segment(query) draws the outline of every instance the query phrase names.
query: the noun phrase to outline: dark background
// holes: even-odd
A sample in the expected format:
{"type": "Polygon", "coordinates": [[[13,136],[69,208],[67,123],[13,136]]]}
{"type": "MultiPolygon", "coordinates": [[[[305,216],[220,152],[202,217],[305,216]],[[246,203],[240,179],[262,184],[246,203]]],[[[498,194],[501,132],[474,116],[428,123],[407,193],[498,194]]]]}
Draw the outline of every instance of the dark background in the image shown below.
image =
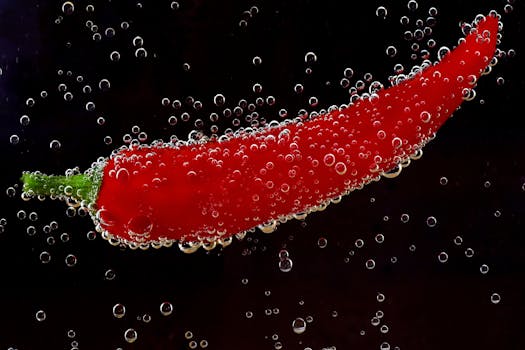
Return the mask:
{"type": "MultiPolygon", "coordinates": [[[[0,6],[0,163],[0,217],[8,222],[0,232],[0,349],[70,349],[74,339],[82,349],[187,349],[190,344],[183,334],[191,330],[197,342],[206,338],[210,349],[273,349],[281,343],[284,349],[324,348],[351,349],[378,349],[383,342],[406,349],[525,349],[522,329],[524,306],[524,262],[525,137],[522,102],[525,80],[522,70],[523,5],[517,0],[509,14],[504,14],[505,1],[420,1],[416,12],[409,11],[404,1],[223,1],[181,0],[179,10],[172,10],[170,1],[92,1],[95,13],[85,13],[86,1],[76,1],[72,15],[61,13],[62,1],[1,1],[0,6]],[[515,49],[515,57],[503,57],[490,75],[480,79],[475,102],[465,103],[424,150],[424,155],[394,180],[384,179],[301,221],[288,222],[269,235],[257,232],[223,250],[184,255],[177,248],[141,251],[114,248],[101,239],[87,240],[86,233],[94,228],[89,217],[66,217],[64,203],[49,200],[22,202],[19,187],[14,198],[6,194],[25,169],[57,173],[78,165],[84,171],[97,157],[106,156],[123,143],[122,137],[137,124],[150,140],[176,135],[183,140],[196,127],[209,136],[214,95],[222,92],[232,109],[241,98],[254,101],[253,83],[263,84],[262,96],[275,95],[277,104],[257,109],[265,120],[279,119],[278,110],[286,107],[290,118],[308,105],[308,96],[319,97],[319,109],[348,101],[348,93],[338,85],[346,67],[353,67],[352,85],[368,71],[385,85],[395,63],[401,63],[408,69],[422,59],[410,59],[412,41],[403,40],[403,31],[416,29],[415,19],[426,19],[431,5],[439,9],[432,36],[441,45],[454,45],[462,35],[458,23],[495,9],[502,14],[504,26],[501,50],[515,49]],[[185,100],[190,95],[205,105],[199,112],[186,105],[180,110],[162,106],[162,97],[185,100]],[[278,270],[279,250],[287,249],[294,264],[291,273],[278,270]],[[303,334],[294,334],[291,323],[297,317],[314,317],[303,334]],[[132,38],[142,35],[148,58],[135,58],[132,38]],[[379,309],[389,332],[383,335],[370,321],[379,309]],[[103,39],[96,43],[85,23],[89,18],[99,26],[103,39]],[[112,317],[112,306],[117,303],[125,304],[128,313],[122,320],[112,317]],[[131,326],[139,333],[136,343],[127,344],[122,334],[131,326]],[[17,220],[17,211],[38,212],[38,221],[17,220]],[[160,315],[159,304],[169,300],[175,308],[170,317],[160,315]],[[259,9],[244,29],[238,24],[253,5],[259,9]],[[64,82],[75,97],[66,103],[57,88],[64,82]],[[97,86],[102,77],[111,80],[111,90],[102,93],[97,86]],[[308,50],[317,53],[318,61],[308,66],[303,57],[308,50]],[[38,258],[42,250],[51,253],[52,261],[43,265],[38,258]],[[389,10],[385,20],[374,15],[380,4],[389,10]],[[55,219],[60,227],[48,234],[42,228],[55,219]],[[117,63],[109,61],[109,53],[117,49],[123,57],[117,63]],[[398,56],[389,59],[384,49],[394,43],[398,56]],[[79,262],[68,268],[63,259],[73,253],[79,262]],[[109,25],[117,30],[114,38],[104,38],[104,31],[109,25]],[[45,310],[47,317],[43,323],[34,319],[37,310],[45,310]],[[305,85],[305,92],[298,96],[292,89],[297,82],[305,85]],[[489,299],[492,293],[500,293],[502,301],[495,306],[489,299]],[[18,119],[24,114],[30,115],[30,125],[21,126],[18,119]],[[437,258],[440,251],[448,252],[449,260],[441,264],[437,258]],[[94,113],[83,108],[88,100],[97,103],[94,113]],[[374,259],[377,265],[372,271],[365,268],[366,259],[374,259]],[[179,116],[177,126],[170,126],[167,121],[171,114],[179,116]],[[405,27],[398,22],[402,15],[410,16],[411,23],[405,27]],[[433,229],[425,223],[430,215],[439,222],[433,229]],[[491,267],[487,276],[478,272],[481,263],[491,267]],[[255,67],[251,59],[257,55],[263,58],[263,65],[255,67]],[[383,233],[386,241],[380,245],[373,240],[376,234],[383,233]],[[116,272],[115,280],[104,279],[108,268],[116,272]],[[29,224],[38,228],[35,236],[25,234],[29,224]],[[62,143],[57,151],[48,146],[55,138],[62,143]],[[91,95],[80,92],[85,83],[93,87],[91,95]],[[185,110],[192,114],[188,123],[179,118],[185,110]],[[326,249],[318,246],[320,236],[329,240],[326,249]],[[474,258],[466,258],[464,252],[469,247],[475,250],[474,258]],[[145,314],[152,316],[149,324],[136,319],[145,314]],[[14,133],[21,139],[15,146],[8,141],[14,133]],[[385,303],[376,302],[377,292],[385,293],[385,303]],[[403,212],[411,215],[408,224],[399,220],[403,212]],[[72,72],[72,77],[56,75],[59,69],[72,72]],[[356,238],[365,240],[364,248],[355,248],[356,238]],[[460,247],[452,242],[458,234],[464,239],[460,247]],[[130,22],[129,30],[120,30],[122,20],[130,22]],[[61,233],[68,232],[71,240],[62,243],[61,233]],[[30,96],[37,102],[31,108],[25,104],[30,96]],[[66,336],[71,328],[77,333],[73,340],[66,336]],[[112,144],[104,144],[104,136],[112,136],[112,144]],[[50,95],[43,100],[39,95],[43,89],[50,95]],[[95,121],[102,115],[106,121],[102,126],[95,121]],[[449,179],[446,185],[439,184],[441,176],[449,179]],[[81,84],[74,81],[79,74],[85,79],[81,84]],[[497,77],[504,77],[505,84],[497,85],[497,77]],[[183,69],[185,61],[191,65],[190,72],[183,69]],[[304,74],[307,67],[314,69],[311,75],[304,74]],[[194,123],[202,117],[202,128],[194,123]]],[[[233,117],[219,117],[219,133],[232,126],[233,117]]]]}

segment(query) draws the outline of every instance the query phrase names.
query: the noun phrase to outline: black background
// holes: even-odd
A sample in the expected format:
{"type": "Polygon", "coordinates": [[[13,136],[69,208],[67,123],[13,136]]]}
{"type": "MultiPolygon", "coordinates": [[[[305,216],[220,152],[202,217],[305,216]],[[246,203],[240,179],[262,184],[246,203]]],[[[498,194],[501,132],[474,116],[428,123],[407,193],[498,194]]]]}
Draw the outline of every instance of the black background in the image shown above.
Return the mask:
{"type": "MultiPolygon", "coordinates": [[[[0,6],[0,81],[1,217],[8,221],[0,238],[0,349],[69,349],[75,339],[81,349],[186,349],[190,345],[183,333],[191,330],[197,342],[206,338],[210,349],[273,349],[278,341],[287,349],[335,347],[339,349],[378,349],[383,341],[403,349],[525,349],[521,328],[524,309],[524,252],[525,146],[522,97],[525,83],[522,67],[523,8],[518,0],[510,14],[504,14],[505,1],[419,1],[418,11],[410,12],[404,1],[261,1],[257,2],[181,0],[179,11],[170,10],[170,1],[143,1],[141,9],[134,1],[92,1],[96,12],[88,16],[85,1],[76,1],[74,14],[63,15],[60,1],[1,1],[0,6]],[[454,45],[462,35],[458,25],[494,8],[503,14],[504,29],[501,50],[515,49],[516,57],[501,59],[491,74],[480,81],[475,102],[465,103],[424,150],[424,155],[394,180],[384,179],[301,221],[288,222],[269,235],[257,232],[223,250],[184,255],[177,248],[141,251],[114,248],[99,238],[90,242],[85,234],[94,227],[88,217],[66,217],[64,202],[22,202],[19,189],[13,199],[3,193],[16,184],[23,169],[59,173],[75,165],[85,170],[98,156],[107,156],[137,124],[150,140],[176,135],[184,140],[199,116],[204,119],[204,133],[210,135],[208,113],[215,111],[213,95],[223,93],[232,109],[240,98],[254,100],[253,83],[263,84],[263,96],[275,95],[278,103],[258,110],[266,120],[278,119],[277,110],[287,107],[290,118],[301,108],[308,108],[308,96],[319,97],[319,109],[347,101],[347,92],[338,85],[345,67],[354,68],[353,84],[367,72],[385,84],[396,62],[408,68],[422,60],[411,60],[410,43],[401,38],[405,29],[415,30],[415,19],[428,17],[428,7],[436,6],[439,12],[432,36],[441,45],[454,45]],[[183,99],[190,95],[204,103],[202,111],[191,111],[192,119],[170,127],[167,118],[182,113],[161,105],[162,97],[183,99]],[[116,37],[95,42],[84,22],[92,18],[102,31],[110,25],[117,29],[116,37]],[[134,58],[131,40],[137,35],[144,37],[147,59],[134,58]],[[294,265],[291,273],[280,272],[278,253],[287,248],[294,265]],[[296,317],[313,316],[303,335],[293,333],[291,323],[296,317]],[[381,309],[390,332],[383,334],[369,320],[381,309]],[[244,11],[255,5],[260,9],[244,29],[238,25],[244,11]],[[56,87],[63,81],[74,94],[74,100],[66,104],[56,87]],[[319,60],[311,65],[314,74],[306,76],[304,54],[314,51],[319,60]],[[139,332],[137,342],[127,345],[122,334],[131,326],[139,332]],[[122,302],[128,310],[123,320],[112,317],[112,306],[122,302]],[[36,223],[17,219],[18,210],[39,213],[36,223]],[[175,310],[170,317],[160,315],[159,304],[170,300],[175,310]],[[100,92],[96,84],[105,77],[113,84],[108,92],[100,92]],[[55,219],[60,227],[49,235],[41,228],[55,219]],[[385,48],[392,43],[399,49],[396,58],[386,57],[385,48]],[[79,259],[75,267],[67,267],[63,259],[71,253],[79,259]],[[388,7],[387,19],[378,18],[374,13],[379,5],[388,7]],[[109,53],[116,49],[123,55],[119,63],[109,61],[109,53]],[[40,252],[47,251],[53,256],[49,264],[40,263],[40,252]],[[31,123],[23,128],[18,121],[22,114],[30,115],[31,123]],[[305,93],[298,96],[292,89],[297,82],[305,85],[305,93]],[[447,251],[450,260],[443,264],[436,259],[440,251],[447,251]],[[88,100],[96,102],[96,112],[87,112],[83,107],[88,100]],[[47,317],[43,323],[34,319],[37,310],[45,310],[47,317]],[[435,216],[439,224],[431,229],[425,222],[428,216],[435,216]],[[500,293],[502,301],[495,306],[489,299],[493,292],[500,293]],[[105,280],[104,274],[109,268],[117,272],[115,280],[105,280]],[[94,89],[89,97],[79,90],[88,82],[94,89]],[[374,270],[367,270],[364,262],[371,257],[377,262],[374,270]],[[408,15],[412,22],[405,28],[399,22],[401,15],[408,15]],[[25,231],[33,223],[39,232],[30,238],[25,231]],[[385,243],[377,244],[373,237],[378,233],[385,234],[385,243]],[[61,141],[60,150],[49,149],[53,138],[61,141]],[[326,249],[316,245],[320,236],[329,240],[326,249]],[[73,71],[72,77],[57,76],[58,69],[73,71]],[[366,241],[364,248],[356,249],[353,242],[360,238],[366,241]],[[264,62],[254,68],[252,58],[259,54],[264,62]],[[474,248],[475,257],[465,258],[464,249],[474,248]],[[462,247],[452,243],[457,234],[464,238],[462,247]],[[490,265],[487,276],[479,272],[480,264],[490,265]],[[123,20],[131,22],[127,32],[118,28],[123,20]],[[20,144],[11,145],[8,138],[19,134],[20,144]],[[144,314],[152,315],[149,324],[136,319],[144,314]],[[377,292],[386,294],[386,302],[377,303],[377,292]],[[24,105],[28,97],[36,98],[35,107],[24,105]],[[68,243],[59,240],[62,232],[71,234],[68,243]],[[403,212],[411,215],[408,224],[400,221],[403,212]],[[68,329],[76,330],[76,339],[67,338],[68,329]],[[107,146],[102,139],[109,134],[114,142],[107,146]],[[279,313],[267,316],[264,310],[277,308],[279,313]],[[105,116],[105,125],[95,123],[98,116],[105,116]],[[84,84],[75,83],[76,75],[84,76],[84,84]],[[39,97],[41,90],[49,91],[46,100],[39,97]],[[57,243],[48,245],[48,235],[54,236],[57,243]],[[182,68],[186,61],[192,66],[189,73],[182,68]],[[503,85],[496,84],[497,76],[506,79],[503,85]],[[255,314],[250,320],[244,315],[248,310],[255,314]],[[439,183],[442,176],[448,179],[446,186],[439,183]],[[53,23],[62,14],[61,24],[53,23]]],[[[232,118],[219,118],[220,133],[232,125],[232,118]]]]}

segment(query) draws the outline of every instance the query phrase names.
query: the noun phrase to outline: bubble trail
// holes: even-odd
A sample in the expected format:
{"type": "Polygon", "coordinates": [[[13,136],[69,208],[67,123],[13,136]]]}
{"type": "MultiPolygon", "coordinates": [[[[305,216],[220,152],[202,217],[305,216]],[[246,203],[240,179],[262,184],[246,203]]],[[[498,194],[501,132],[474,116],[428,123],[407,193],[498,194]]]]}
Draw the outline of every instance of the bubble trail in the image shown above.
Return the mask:
{"type": "Polygon", "coordinates": [[[490,72],[490,66],[498,62],[493,58],[496,47],[499,22],[496,13],[486,17],[478,15],[471,31],[453,51],[441,49],[440,62],[433,64],[429,61],[413,68],[408,76],[399,75],[390,88],[380,87],[347,105],[330,108],[328,112],[319,116],[271,123],[267,127],[256,129],[246,128],[217,139],[195,141],[191,139],[174,143],[155,142],[149,145],[133,145],[115,150],[109,158],[100,158],[85,173],[58,177],[26,172],[22,176],[25,198],[48,195],[87,207],[98,231],[113,244],[139,248],[170,246],[177,241],[182,251],[191,252],[202,246],[206,249],[229,245],[234,235],[239,238],[258,227],[264,232],[272,232],[278,224],[293,218],[303,219],[308,213],[325,209],[328,204],[338,202],[343,196],[383,177],[395,177],[411,160],[420,158],[422,147],[434,138],[438,129],[464,101],[475,97],[473,90],[480,75],[490,72]]]}

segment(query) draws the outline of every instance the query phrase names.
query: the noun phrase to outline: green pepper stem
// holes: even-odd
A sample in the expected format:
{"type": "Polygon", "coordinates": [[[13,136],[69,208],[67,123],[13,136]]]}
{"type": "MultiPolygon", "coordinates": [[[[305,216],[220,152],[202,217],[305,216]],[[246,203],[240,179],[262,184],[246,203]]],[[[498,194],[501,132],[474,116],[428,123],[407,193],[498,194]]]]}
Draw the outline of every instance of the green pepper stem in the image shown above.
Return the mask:
{"type": "Polygon", "coordinates": [[[23,191],[26,193],[41,196],[59,196],[64,195],[75,199],[92,201],[92,192],[95,187],[95,184],[92,177],[86,174],[81,174],[66,176],[48,175],[37,173],[24,172],[21,178],[23,185],[23,191]]]}

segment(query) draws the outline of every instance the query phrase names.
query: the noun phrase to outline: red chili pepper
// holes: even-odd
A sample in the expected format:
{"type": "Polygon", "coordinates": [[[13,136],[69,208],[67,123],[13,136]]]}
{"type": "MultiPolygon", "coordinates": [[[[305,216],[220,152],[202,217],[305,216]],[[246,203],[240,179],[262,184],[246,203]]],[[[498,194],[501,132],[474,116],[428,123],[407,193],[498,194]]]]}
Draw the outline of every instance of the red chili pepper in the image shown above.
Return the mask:
{"type": "Polygon", "coordinates": [[[272,232],[277,224],[293,217],[300,218],[313,211],[323,210],[331,202],[338,202],[342,196],[384,176],[393,178],[412,160],[420,157],[422,148],[465,99],[469,99],[479,77],[492,62],[497,40],[498,20],[494,15],[479,20],[477,28],[437,64],[420,67],[394,86],[363,96],[353,104],[335,109],[314,118],[277,123],[273,122],[265,128],[240,130],[233,135],[206,142],[185,142],[134,146],[118,150],[108,159],[97,162],[85,174],[64,176],[48,176],[38,173],[23,173],[25,195],[52,195],[80,200],[89,209],[98,230],[114,244],[126,244],[134,248],[158,247],[178,242],[188,253],[202,245],[209,250],[219,243],[226,246],[236,234],[240,236],[258,226],[265,232],[272,232]]]}

